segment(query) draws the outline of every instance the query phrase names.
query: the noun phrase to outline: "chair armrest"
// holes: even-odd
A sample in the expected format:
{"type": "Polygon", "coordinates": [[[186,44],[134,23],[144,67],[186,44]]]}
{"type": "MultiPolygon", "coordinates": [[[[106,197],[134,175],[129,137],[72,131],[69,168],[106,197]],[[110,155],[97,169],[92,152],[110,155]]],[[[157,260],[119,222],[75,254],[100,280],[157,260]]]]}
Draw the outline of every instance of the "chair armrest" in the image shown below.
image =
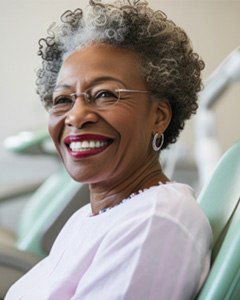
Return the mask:
{"type": "Polygon", "coordinates": [[[36,180],[29,183],[22,182],[18,184],[11,184],[3,186],[0,186],[0,203],[3,203],[22,196],[31,194],[32,193],[43,183],[43,180],[36,180]]]}

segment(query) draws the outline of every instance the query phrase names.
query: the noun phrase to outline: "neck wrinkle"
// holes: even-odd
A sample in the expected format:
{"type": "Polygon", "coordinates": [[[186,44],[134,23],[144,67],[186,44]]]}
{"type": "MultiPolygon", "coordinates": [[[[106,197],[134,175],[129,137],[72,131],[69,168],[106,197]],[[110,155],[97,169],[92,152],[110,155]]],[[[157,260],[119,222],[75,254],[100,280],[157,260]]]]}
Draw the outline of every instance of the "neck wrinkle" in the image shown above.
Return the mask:
{"type": "Polygon", "coordinates": [[[145,166],[141,171],[136,174],[131,174],[121,182],[116,184],[117,185],[112,184],[110,189],[106,186],[110,185],[90,184],[90,200],[92,208],[92,213],[98,213],[101,209],[109,207],[114,207],[124,199],[128,198],[132,193],[136,193],[140,190],[148,189],[153,186],[157,186],[160,182],[164,184],[169,180],[162,171],[160,163],[156,163],[149,166],[145,166]]]}

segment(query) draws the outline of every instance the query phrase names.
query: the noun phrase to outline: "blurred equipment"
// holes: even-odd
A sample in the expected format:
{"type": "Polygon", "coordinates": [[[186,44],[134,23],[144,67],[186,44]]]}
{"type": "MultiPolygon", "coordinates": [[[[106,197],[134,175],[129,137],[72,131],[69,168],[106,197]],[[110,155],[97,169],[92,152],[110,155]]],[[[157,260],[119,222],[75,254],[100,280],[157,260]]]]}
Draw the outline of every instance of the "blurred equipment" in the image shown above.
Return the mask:
{"type": "Polygon", "coordinates": [[[232,84],[240,80],[240,48],[237,48],[222,62],[205,83],[205,87],[200,95],[199,108],[196,118],[196,128],[195,157],[199,175],[199,184],[200,188],[207,182],[211,175],[214,168],[222,153],[217,137],[215,116],[213,110],[219,98],[232,84]]]}

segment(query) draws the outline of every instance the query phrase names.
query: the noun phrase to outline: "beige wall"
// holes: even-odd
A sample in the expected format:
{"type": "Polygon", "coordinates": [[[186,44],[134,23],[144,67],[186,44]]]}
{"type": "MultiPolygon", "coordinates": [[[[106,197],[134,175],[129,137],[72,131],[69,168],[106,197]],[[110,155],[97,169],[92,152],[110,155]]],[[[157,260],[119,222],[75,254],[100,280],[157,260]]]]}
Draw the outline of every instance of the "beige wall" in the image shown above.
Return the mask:
{"type": "MultiPolygon", "coordinates": [[[[87,0],[0,0],[0,46],[0,64],[1,68],[0,77],[0,90],[1,102],[0,117],[1,121],[0,134],[0,142],[9,135],[24,129],[35,128],[47,124],[47,115],[42,108],[34,89],[34,71],[39,63],[37,55],[37,42],[40,36],[45,36],[46,29],[51,22],[58,19],[61,13],[67,9],[74,9],[85,4],[87,0]]],[[[240,1],[188,0],[169,0],[165,1],[151,0],[152,7],[162,10],[172,19],[186,30],[192,40],[195,50],[200,53],[206,63],[206,68],[203,75],[205,79],[231,51],[240,45],[240,1]]],[[[218,132],[221,145],[225,148],[240,136],[239,124],[240,100],[240,84],[238,83],[229,89],[216,109],[218,132]]],[[[194,122],[190,122],[180,140],[185,146],[187,151],[191,151],[194,139],[192,128],[194,122]]],[[[3,151],[0,145],[0,153],[3,151]]]]}

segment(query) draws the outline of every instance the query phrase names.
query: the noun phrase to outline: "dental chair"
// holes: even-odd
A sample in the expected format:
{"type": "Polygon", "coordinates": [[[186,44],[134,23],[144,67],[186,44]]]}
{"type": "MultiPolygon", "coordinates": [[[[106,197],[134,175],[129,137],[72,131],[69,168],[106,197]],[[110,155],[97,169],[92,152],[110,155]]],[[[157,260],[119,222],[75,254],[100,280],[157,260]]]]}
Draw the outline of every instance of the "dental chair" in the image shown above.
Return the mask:
{"type": "MultiPolygon", "coordinates": [[[[240,195],[240,139],[223,156],[220,160],[209,182],[199,195],[198,201],[209,220],[213,231],[213,251],[211,268],[208,276],[196,300],[240,300],[240,207],[239,203],[240,195]]],[[[33,266],[48,253],[55,237],[66,221],[74,211],[89,201],[89,195],[87,186],[74,182],[65,172],[63,168],[57,174],[53,174],[33,195],[29,205],[23,213],[22,222],[17,237],[10,236],[8,239],[5,234],[4,241],[0,239],[0,299],[3,299],[8,289],[13,283],[33,266]]]]}
{"type": "MultiPolygon", "coordinates": [[[[88,186],[83,184],[78,183],[72,180],[66,172],[63,166],[59,165],[58,171],[53,174],[48,178],[40,186],[31,196],[23,210],[16,234],[4,228],[0,228],[0,299],[3,299],[10,286],[23,275],[39,261],[45,257],[49,252],[54,241],[59,232],[71,215],[82,206],[89,202],[89,193],[88,186]]],[[[28,143],[26,142],[13,145],[16,152],[34,152],[34,154],[41,152],[38,145],[49,139],[47,132],[37,132],[28,143]]]]}
{"type": "Polygon", "coordinates": [[[213,232],[213,242],[212,263],[210,271],[205,283],[196,300],[240,300],[240,139],[224,154],[218,163],[213,173],[209,182],[199,195],[198,202],[209,219],[213,232]]]}

